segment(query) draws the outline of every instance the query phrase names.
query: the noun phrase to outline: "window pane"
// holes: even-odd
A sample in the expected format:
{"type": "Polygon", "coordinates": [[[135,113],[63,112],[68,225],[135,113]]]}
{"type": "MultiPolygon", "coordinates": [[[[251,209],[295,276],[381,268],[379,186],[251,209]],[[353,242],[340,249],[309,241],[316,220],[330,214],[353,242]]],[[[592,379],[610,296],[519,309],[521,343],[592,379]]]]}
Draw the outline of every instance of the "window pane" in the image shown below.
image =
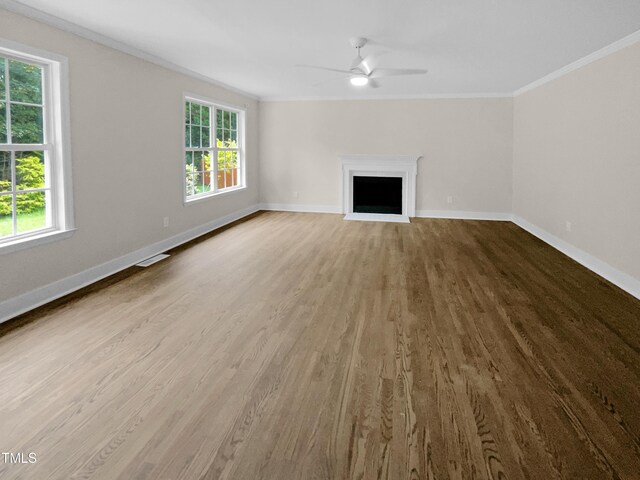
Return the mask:
{"type": "Polygon", "coordinates": [[[229,163],[229,167],[232,168],[237,168],[238,166],[238,152],[236,151],[231,151],[233,152],[229,152],[230,156],[229,163]]]}
{"type": "Polygon", "coordinates": [[[187,196],[193,195],[196,193],[194,179],[194,175],[192,174],[187,174],[186,177],[186,190],[187,196]]]}
{"type": "Polygon", "coordinates": [[[202,127],[201,132],[201,139],[202,147],[206,148],[211,146],[210,143],[210,128],[208,127],[202,127]]]}
{"type": "Polygon", "coordinates": [[[185,127],[185,147],[189,147],[191,146],[190,131],[190,127],[191,126],[187,125],[185,127]]]}
{"type": "Polygon", "coordinates": [[[193,152],[186,152],[185,156],[186,170],[187,173],[192,173],[193,171],[193,152]]]}
{"type": "Polygon", "coordinates": [[[203,152],[202,163],[203,164],[202,169],[204,171],[208,171],[212,169],[211,160],[211,153],[209,152],[203,152]]]}
{"type": "Polygon", "coordinates": [[[200,127],[198,126],[192,126],[191,129],[191,147],[198,148],[201,146],[200,143],[201,139],[200,138],[200,127]]]}
{"type": "Polygon", "coordinates": [[[12,143],[24,144],[25,143],[40,144],[44,143],[43,136],[43,116],[42,107],[13,104],[11,106],[11,121],[12,143]]]}
{"type": "Polygon", "coordinates": [[[189,124],[190,122],[190,107],[191,103],[189,102],[185,102],[185,124],[189,124]]]}
{"type": "Polygon", "coordinates": [[[14,102],[24,102],[29,103],[42,104],[42,69],[41,67],[13,60],[10,60],[9,65],[10,82],[9,89],[10,100],[14,102]]]}
{"type": "Polygon", "coordinates": [[[6,112],[6,102],[0,102],[0,143],[7,143],[7,133],[6,112]]]}
{"type": "Polygon", "coordinates": [[[6,94],[5,79],[6,59],[1,57],[0,58],[0,100],[6,99],[5,98],[6,94]]]}
{"type": "Polygon", "coordinates": [[[194,171],[203,171],[203,152],[193,152],[193,163],[194,171]]]}
{"type": "Polygon", "coordinates": [[[45,187],[45,169],[44,156],[43,152],[36,151],[32,152],[16,152],[16,178],[17,190],[25,190],[43,188],[45,187]]]}
{"type": "Polygon", "coordinates": [[[235,168],[231,170],[230,169],[230,174],[229,179],[230,183],[228,183],[228,186],[237,186],[238,184],[238,170],[239,169],[235,168]]]}
{"type": "Polygon", "coordinates": [[[200,125],[201,121],[201,116],[200,112],[201,108],[199,104],[192,103],[191,106],[191,124],[194,125],[200,125]]]}
{"type": "Polygon", "coordinates": [[[210,182],[211,172],[203,172],[201,176],[202,179],[201,192],[209,192],[211,188],[210,187],[210,182]]]}
{"type": "Polygon", "coordinates": [[[229,136],[229,142],[231,147],[233,148],[237,148],[237,130],[231,130],[229,136]]]}
{"type": "Polygon", "coordinates": [[[225,168],[225,166],[226,152],[222,151],[219,151],[218,154],[217,162],[218,164],[218,170],[221,170],[225,168]]]}
{"type": "Polygon", "coordinates": [[[12,203],[12,195],[0,195],[0,237],[8,236],[13,234],[13,226],[12,203]]]}
{"type": "Polygon", "coordinates": [[[30,192],[32,193],[16,194],[16,207],[17,229],[17,233],[24,233],[30,231],[41,229],[47,227],[46,212],[45,213],[46,197],[45,192],[30,192]]]}
{"type": "Polygon", "coordinates": [[[209,126],[210,124],[210,107],[204,106],[202,106],[201,115],[201,122],[203,126],[209,126]]]}
{"type": "Polygon", "coordinates": [[[216,125],[218,129],[219,129],[223,128],[223,124],[222,115],[223,114],[222,110],[216,109],[216,125]]]}
{"type": "Polygon", "coordinates": [[[224,114],[224,128],[226,129],[230,129],[230,125],[231,121],[230,122],[231,114],[231,113],[227,111],[225,111],[224,114]]]}
{"type": "Polygon", "coordinates": [[[193,174],[194,190],[194,194],[198,194],[202,192],[202,172],[197,172],[193,174]]]}
{"type": "Polygon", "coordinates": [[[233,112],[231,114],[231,121],[230,128],[233,129],[237,129],[237,113],[233,112]]]}
{"type": "Polygon", "coordinates": [[[217,185],[218,183],[217,188],[220,190],[225,188],[225,171],[223,170],[219,170],[218,172],[217,185]]]}
{"type": "Polygon", "coordinates": [[[4,192],[11,191],[11,184],[12,180],[11,169],[11,156],[10,152],[0,151],[0,192],[4,192]]]}

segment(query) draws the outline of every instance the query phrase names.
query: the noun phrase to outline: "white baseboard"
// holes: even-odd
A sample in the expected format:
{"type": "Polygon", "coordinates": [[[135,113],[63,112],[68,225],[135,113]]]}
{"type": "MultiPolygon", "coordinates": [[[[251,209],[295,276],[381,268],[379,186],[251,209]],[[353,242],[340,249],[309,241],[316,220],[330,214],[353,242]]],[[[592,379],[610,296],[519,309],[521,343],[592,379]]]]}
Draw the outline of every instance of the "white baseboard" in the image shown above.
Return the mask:
{"type": "MultiPolygon", "coordinates": [[[[465,219],[474,220],[483,220],[510,221],[512,217],[510,213],[481,212],[438,210],[420,210],[416,212],[416,217],[421,218],[465,219]]],[[[285,204],[263,203],[259,206],[262,210],[292,212],[309,213],[342,213],[341,207],[337,206],[298,204],[285,204]]]]}
{"type": "Polygon", "coordinates": [[[416,217],[423,218],[461,219],[472,220],[481,220],[504,221],[511,221],[512,215],[509,213],[483,212],[463,211],[437,210],[420,210],[416,212],[416,217]]]}
{"type": "Polygon", "coordinates": [[[514,214],[512,221],[517,225],[587,268],[640,300],[640,280],[637,279],[619,270],[600,260],[594,256],[576,247],[518,216],[514,214]]]}
{"type": "Polygon", "coordinates": [[[292,212],[313,213],[342,213],[342,210],[340,206],[293,204],[262,203],[260,206],[260,210],[292,212]]]}
{"type": "Polygon", "coordinates": [[[410,223],[410,219],[407,215],[389,214],[361,213],[349,213],[344,216],[344,220],[355,221],[368,221],[381,222],[404,223],[410,223]]]}
{"type": "MultiPolygon", "coordinates": [[[[339,207],[278,204],[261,204],[252,206],[225,216],[118,258],[0,303],[0,323],[82,288],[136,264],[145,259],[175,247],[260,210],[271,210],[301,212],[341,213],[339,207]]],[[[416,216],[426,218],[440,218],[511,221],[522,228],[640,300],[640,281],[570,244],[518,216],[503,213],[450,211],[418,211],[416,216]]]]}
{"type": "Polygon", "coordinates": [[[18,296],[4,301],[0,303],[0,323],[5,321],[73,292],[136,264],[143,260],[175,247],[260,210],[259,205],[253,205],[202,225],[107,262],[18,296]]]}
{"type": "MultiPolygon", "coordinates": [[[[633,277],[617,269],[561,239],[515,215],[502,212],[484,212],[441,210],[418,210],[415,217],[423,218],[461,219],[472,220],[511,221],[548,244],[635,297],[640,299],[640,280],[633,277]]],[[[266,204],[262,203],[261,210],[272,210],[296,212],[323,213],[342,213],[339,207],[308,205],[274,204],[266,204]]]]}

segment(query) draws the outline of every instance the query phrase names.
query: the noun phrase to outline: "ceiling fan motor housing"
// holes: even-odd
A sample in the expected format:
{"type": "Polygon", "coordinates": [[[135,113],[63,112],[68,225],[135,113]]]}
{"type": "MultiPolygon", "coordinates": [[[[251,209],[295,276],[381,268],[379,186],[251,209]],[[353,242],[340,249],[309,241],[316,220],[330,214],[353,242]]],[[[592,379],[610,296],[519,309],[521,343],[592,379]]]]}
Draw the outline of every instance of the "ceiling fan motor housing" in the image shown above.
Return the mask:
{"type": "Polygon", "coordinates": [[[352,47],[357,48],[361,48],[367,43],[367,39],[363,37],[354,37],[349,40],[352,47]]]}

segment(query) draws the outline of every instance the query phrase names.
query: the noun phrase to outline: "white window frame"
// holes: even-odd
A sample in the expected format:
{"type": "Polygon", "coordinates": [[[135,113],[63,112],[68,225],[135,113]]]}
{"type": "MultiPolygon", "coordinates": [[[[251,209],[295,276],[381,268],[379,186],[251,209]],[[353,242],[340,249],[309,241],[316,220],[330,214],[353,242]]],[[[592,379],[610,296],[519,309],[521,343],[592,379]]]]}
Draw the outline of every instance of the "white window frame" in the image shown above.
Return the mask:
{"type": "Polygon", "coordinates": [[[198,95],[188,93],[184,93],[182,105],[182,143],[183,159],[181,163],[182,167],[181,171],[183,188],[183,199],[185,204],[189,204],[213,197],[225,195],[247,189],[246,174],[245,136],[246,108],[228,104],[198,95]],[[218,164],[217,159],[219,151],[235,150],[217,147],[217,120],[216,109],[220,109],[237,113],[238,169],[238,186],[218,189],[217,184],[218,164]],[[210,116],[210,130],[211,148],[192,148],[186,146],[185,130],[186,102],[193,102],[207,106],[211,109],[210,116]],[[201,151],[203,150],[212,152],[211,161],[212,191],[187,196],[186,179],[186,153],[190,151],[201,151]]]}
{"type": "MultiPolygon", "coordinates": [[[[74,232],[73,204],[73,195],[71,185],[71,164],[69,106],[68,61],[66,57],[41,50],[0,38],[0,56],[41,66],[43,70],[43,123],[44,143],[32,145],[26,144],[0,144],[0,151],[45,151],[45,166],[47,174],[46,185],[50,190],[46,212],[48,216],[50,227],[7,237],[0,239],[0,255],[70,237],[74,232]]],[[[12,164],[12,176],[16,174],[12,164]]],[[[4,75],[9,76],[8,70],[4,75]]]]}

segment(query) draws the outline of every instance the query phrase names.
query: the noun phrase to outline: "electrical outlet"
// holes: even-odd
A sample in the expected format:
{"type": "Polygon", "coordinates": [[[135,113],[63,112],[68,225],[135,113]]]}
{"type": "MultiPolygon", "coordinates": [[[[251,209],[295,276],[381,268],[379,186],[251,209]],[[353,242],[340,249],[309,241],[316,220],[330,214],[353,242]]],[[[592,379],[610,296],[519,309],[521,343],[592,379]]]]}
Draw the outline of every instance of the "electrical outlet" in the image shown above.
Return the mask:
{"type": "Polygon", "coordinates": [[[163,219],[163,227],[165,227],[165,228],[169,226],[169,217],[167,216],[166,215],[163,219]]]}
{"type": "Polygon", "coordinates": [[[571,232],[572,230],[572,223],[570,221],[566,221],[565,223],[565,227],[567,232],[571,232]]]}
{"type": "Polygon", "coordinates": [[[453,202],[453,196],[447,196],[447,202],[448,204],[452,204],[453,202]]]}

